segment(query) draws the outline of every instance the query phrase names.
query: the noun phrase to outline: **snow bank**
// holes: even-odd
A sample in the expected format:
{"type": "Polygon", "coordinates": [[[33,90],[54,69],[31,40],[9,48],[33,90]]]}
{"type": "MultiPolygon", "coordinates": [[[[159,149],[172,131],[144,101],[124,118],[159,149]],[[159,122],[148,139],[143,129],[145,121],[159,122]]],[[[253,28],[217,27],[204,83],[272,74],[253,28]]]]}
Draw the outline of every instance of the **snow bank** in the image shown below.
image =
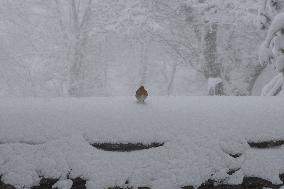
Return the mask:
{"type": "Polygon", "coordinates": [[[39,177],[56,178],[61,180],[56,184],[62,188],[68,188],[70,184],[67,175],[71,178],[82,177],[87,180],[87,187],[99,189],[111,186],[124,186],[127,179],[131,186],[147,186],[153,189],[172,189],[187,185],[198,186],[210,178],[230,183],[239,183],[244,176],[258,176],[278,184],[281,183],[278,173],[284,173],[284,147],[270,150],[257,150],[249,148],[247,141],[284,140],[284,116],[284,102],[282,98],[237,98],[177,97],[155,97],[149,99],[145,105],[137,104],[133,98],[100,98],[78,99],[57,99],[41,100],[23,99],[19,100],[7,99],[0,100],[0,173],[3,182],[13,185],[18,188],[29,187],[39,183],[39,177]],[[89,145],[96,142],[131,143],[139,142],[148,144],[152,142],[165,142],[164,146],[152,149],[127,153],[101,151],[89,145]],[[234,158],[229,154],[241,154],[241,158],[234,158]],[[231,170],[239,170],[232,175],[227,174],[231,170]]]}

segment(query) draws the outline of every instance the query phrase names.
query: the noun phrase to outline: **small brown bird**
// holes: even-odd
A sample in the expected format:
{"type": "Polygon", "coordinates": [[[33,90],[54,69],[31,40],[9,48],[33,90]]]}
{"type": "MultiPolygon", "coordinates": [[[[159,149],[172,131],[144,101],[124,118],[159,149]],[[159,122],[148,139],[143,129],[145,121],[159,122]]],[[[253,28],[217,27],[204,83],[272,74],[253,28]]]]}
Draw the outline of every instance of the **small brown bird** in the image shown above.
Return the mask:
{"type": "Polygon", "coordinates": [[[135,95],[139,103],[144,103],[144,102],[148,96],[148,92],[147,91],[144,87],[145,86],[141,86],[136,92],[136,95],[135,95]]]}

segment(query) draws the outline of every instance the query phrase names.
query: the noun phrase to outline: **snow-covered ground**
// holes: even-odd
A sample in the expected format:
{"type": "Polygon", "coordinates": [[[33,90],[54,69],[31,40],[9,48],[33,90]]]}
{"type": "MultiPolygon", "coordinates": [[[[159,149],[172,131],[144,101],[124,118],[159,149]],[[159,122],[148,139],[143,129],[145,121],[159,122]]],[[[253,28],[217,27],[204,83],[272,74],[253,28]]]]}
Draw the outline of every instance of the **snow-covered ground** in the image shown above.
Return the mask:
{"type": "Polygon", "coordinates": [[[244,176],[253,176],[269,180],[276,184],[282,184],[278,174],[284,173],[284,147],[263,150],[250,148],[247,142],[254,142],[284,139],[284,103],[283,98],[246,97],[242,98],[230,97],[155,97],[149,98],[146,104],[139,104],[131,97],[118,97],[114,98],[50,99],[0,99],[0,174],[4,183],[13,185],[19,188],[36,185],[40,180],[39,176],[49,178],[61,178],[57,186],[71,186],[70,180],[65,180],[69,174],[70,178],[82,177],[87,180],[87,188],[92,189],[101,189],[112,186],[123,186],[128,179],[130,186],[147,186],[153,189],[173,189],[188,185],[198,186],[209,179],[213,179],[233,184],[238,184],[242,182],[244,176]],[[133,152],[107,152],[99,150],[89,144],[104,142],[119,143],[136,143],[140,142],[147,144],[154,142],[166,143],[161,147],[133,152]],[[226,173],[230,170],[239,170],[231,176],[226,173]],[[233,158],[228,154],[243,154],[238,158],[233,158]]]}

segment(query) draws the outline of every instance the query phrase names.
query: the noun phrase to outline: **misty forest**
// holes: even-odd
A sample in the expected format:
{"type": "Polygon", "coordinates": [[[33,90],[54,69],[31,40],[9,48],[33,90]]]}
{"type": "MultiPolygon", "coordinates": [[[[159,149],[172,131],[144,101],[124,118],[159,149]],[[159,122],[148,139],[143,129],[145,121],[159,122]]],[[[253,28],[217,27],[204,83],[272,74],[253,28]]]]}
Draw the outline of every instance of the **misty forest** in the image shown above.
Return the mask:
{"type": "Polygon", "coordinates": [[[284,0],[0,0],[0,189],[284,189],[284,10],[284,0]]]}
{"type": "MultiPolygon", "coordinates": [[[[213,95],[236,96],[262,96],[262,90],[273,78],[279,74],[275,66],[276,58],[272,58],[270,64],[261,64],[260,57],[264,53],[260,49],[266,38],[273,22],[283,11],[283,1],[279,0],[162,0],[54,0],[47,1],[40,0],[1,0],[0,13],[1,50],[0,95],[4,97],[10,96],[23,97],[79,97],[102,96],[126,96],[133,95],[138,86],[145,85],[154,96],[200,96],[213,95]]],[[[270,43],[269,48],[273,51],[275,45],[270,43]]],[[[271,40],[275,40],[279,34],[275,34],[271,40]]],[[[275,51],[273,56],[279,56],[275,51]]]]}

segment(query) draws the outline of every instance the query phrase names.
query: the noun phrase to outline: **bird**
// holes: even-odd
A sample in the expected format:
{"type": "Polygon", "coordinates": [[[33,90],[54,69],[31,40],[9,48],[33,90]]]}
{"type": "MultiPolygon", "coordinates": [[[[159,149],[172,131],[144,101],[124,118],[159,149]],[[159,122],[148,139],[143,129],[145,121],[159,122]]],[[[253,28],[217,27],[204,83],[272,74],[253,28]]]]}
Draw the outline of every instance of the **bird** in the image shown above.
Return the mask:
{"type": "Polygon", "coordinates": [[[142,86],[136,91],[136,95],[135,95],[137,100],[138,100],[139,103],[144,103],[147,97],[148,97],[148,93],[144,86],[142,86]]]}

